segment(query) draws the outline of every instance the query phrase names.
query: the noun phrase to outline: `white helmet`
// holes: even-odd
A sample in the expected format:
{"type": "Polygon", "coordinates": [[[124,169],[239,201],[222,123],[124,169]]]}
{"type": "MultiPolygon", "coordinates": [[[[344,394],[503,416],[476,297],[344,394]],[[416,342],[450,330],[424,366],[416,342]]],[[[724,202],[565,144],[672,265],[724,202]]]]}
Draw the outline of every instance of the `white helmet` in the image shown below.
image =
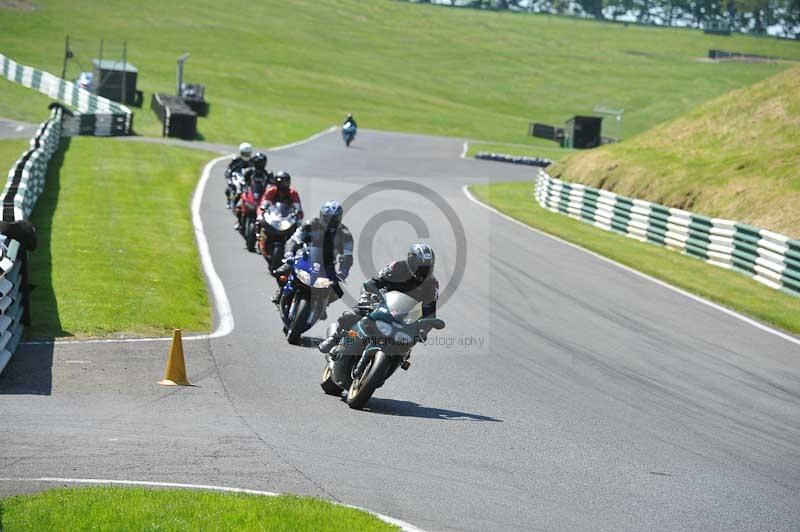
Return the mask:
{"type": "Polygon", "coordinates": [[[249,160],[252,156],[253,152],[253,148],[251,144],[246,142],[244,142],[239,145],[239,151],[241,158],[245,160],[249,160]]]}

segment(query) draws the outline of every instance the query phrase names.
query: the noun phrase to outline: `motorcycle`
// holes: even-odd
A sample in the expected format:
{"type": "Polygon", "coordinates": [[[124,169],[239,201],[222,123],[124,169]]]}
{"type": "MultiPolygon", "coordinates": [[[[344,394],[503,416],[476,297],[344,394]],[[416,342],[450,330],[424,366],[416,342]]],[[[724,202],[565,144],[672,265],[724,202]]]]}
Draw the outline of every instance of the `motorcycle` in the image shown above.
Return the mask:
{"type": "Polygon", "coordinates": [[[270,205],[262,217],[258,239],[258,246],[261,253],[269,265],[270,272],[274,271],[281,265],[285,244],[297,228],[298,224],[297,213],[291,204],[284,202],[277,202],[270,205]]]}
{"type": "MultiPolygon", "coordinates": [[[[406,370],[410,367],[409,359],[411,350],[418,341],[426,341],[428,328],[443,329],[446,322],[437,318],[422,318],[422,303],[400,291],[389,291],[379,305],[345,334],[327,356],[327,362],[323,372],[320,385],[326,394],[340,396],[343,390],[347,390],[347,404],[354,409],[362,409],[376,390],[399,368],[406,370]]],[[[336,324],[330,324],[327,336],[334,334],[336,324]]]]}
{"type": "Polygon", "coordinates": [[[343,125],[342,130],[342,135],[345,143],[349,148],[349,146],[355,138],[357,129],[355,125],[349,121],[343,125]]]}
{"type": "Polygon", "coordinates": [[[327,272],[324,266],[323,248],[316,246],[305,246],[295,259],[292,270],[286,278],[280,277],[278,282],[283,284],[279,306],[284,325],[284,332],[289,343],[295,345],[299,343],[301,335],[312,327],[324,313],[330,300],[330,293],[334,286],[336,277],[335,272],[327,272]]]}
{"type": "Polygon", "coordinates": [[[256,218],[257,208],[263,191],[252,185],[245,185],[242,190],[236,212],[239,222],[239,230],[245,240],[248,251],[255,252],[256,238],[256,218]]]}
{"type": "Polygon", "coordinates": [[[233,172],[229,179],[229,185],[227,191],[227,200],[229,209],[236,213],[236,208],[241,195],[244,184],[244,180],[243,175],[239,172],[233,172]]]}

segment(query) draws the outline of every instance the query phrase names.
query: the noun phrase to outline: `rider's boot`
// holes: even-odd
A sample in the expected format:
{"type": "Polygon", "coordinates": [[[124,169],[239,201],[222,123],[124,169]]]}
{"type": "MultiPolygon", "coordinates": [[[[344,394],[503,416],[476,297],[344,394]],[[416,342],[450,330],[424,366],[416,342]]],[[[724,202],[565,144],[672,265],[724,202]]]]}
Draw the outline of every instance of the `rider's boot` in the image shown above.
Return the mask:
{"type": "Polygon", "coordinates": [[[338,344],[338,343],[341,338],[341,333],[337,332],[330,336],[325,339],[319,344],[318,348],[321,352],[326,354],[330,352],[334,346],[338,344]]]}
{"type": "Polygon", "coordinates": [[[272,303],[276,304],[277,305],[279,304],[282,292],[282,287],[278,287],[273,295],[271,299],[272,303]]]}

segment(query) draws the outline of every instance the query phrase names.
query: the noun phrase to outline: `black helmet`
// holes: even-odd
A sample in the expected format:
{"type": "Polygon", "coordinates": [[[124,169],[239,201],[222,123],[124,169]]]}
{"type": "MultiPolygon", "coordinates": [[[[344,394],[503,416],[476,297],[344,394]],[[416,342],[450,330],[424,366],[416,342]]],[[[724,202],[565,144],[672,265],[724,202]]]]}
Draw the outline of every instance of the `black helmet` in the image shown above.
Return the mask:
{"type": "Polygon", "coordinates": [[[320,210],[319,218],[324,227],[331,229],[337,228],[343,216],[343,208],[338,201],[331,200],[324,203],[320,210]]]}
{"type": "Polygon", "coordinates": [[[415,243],[410,246],[407,257],[407,265],[409,270],[414,277],[419,280],[423,280],[431,274],[434,266],[435,260],[434,252],[430,245],[423,243],[415,243]]]}
{"type": "Polygon", "coordinates": [[[267,156],[262,152],[257,152],[253,157],[252,162],[253,160],[253,165],[256,170],[265,170],[267,163],[267,156]]]}
{"type": "Polygon", "coordinates": [[[291,185],[291,178],[290,174],[284,171],[279,171],[275,176],[274,182],[278,189],[283,192],[288,191],[291,185]]]}

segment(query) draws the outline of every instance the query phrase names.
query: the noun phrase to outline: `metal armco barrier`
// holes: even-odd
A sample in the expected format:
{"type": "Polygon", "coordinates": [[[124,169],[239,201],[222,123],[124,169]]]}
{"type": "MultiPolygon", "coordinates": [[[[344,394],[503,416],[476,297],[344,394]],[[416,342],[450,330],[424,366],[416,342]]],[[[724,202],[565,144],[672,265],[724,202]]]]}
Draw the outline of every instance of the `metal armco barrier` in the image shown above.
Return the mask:
{"type": "MultiPolygon", "coordinates": [[[[17,161],[9,172],[7,182],[1,194],[3,209],[2,222],[19,222],[27,219],[43,189],[48,163],[53,154],[58,148],[62,132],[63,109],[57,105],[53,105],[49,119],[41,125],[36,134],[30,142],[30,146],[17,161]]],[[[21,243],[4,234],[0,234],[0,372],[2,372],[17,347],[22,336],[28,294],[27,277],[27,249],[21,243]]]]}
{"type": "Polygon", "coordinates": [[[59,78],[53,74],[20,64],[0,53],[0,74],[11,81],[36,90],[64,103],[77,111],[73,116],[63,118],[63,134],[68,135],[117,136],[131,134],[133,115],[128,108],[106,98],[95,95],[71,82],[59,78]]]}
{"type": "Polygon", "coordinates": [[[603,229],[620,233],[639,240],[673,248],[717,266],[738,271],[774,289],[779,289],[796,296],[800,296],[800,241],[780,234],[734,221],[709,217],[615,194],[607,191],[552,178],[541,169],[536,176],[535,198],[541,206],[555,212],[561,213],[603,229]]]}

